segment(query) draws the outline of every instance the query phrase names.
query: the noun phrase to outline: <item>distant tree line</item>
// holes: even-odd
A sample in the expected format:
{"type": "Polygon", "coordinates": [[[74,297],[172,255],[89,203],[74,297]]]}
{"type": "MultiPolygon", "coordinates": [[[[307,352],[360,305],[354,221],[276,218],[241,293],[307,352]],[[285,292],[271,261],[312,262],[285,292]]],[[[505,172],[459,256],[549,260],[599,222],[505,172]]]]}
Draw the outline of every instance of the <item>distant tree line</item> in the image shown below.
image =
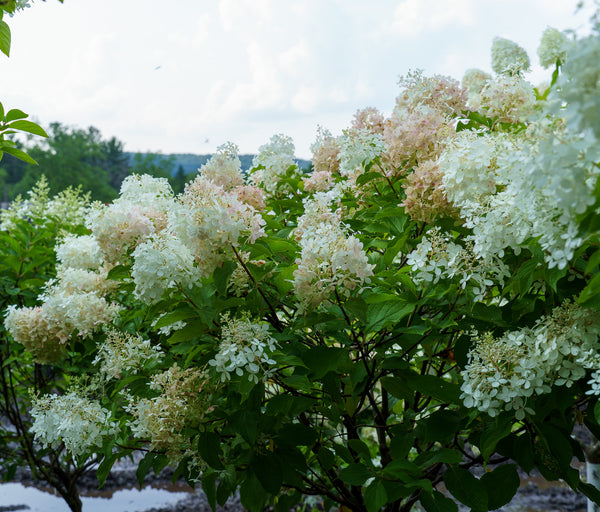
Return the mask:
{"type": "MultiPolygon", "coordinates": [[[[211,155],[181,154],[166,155],[158,153],[133,153],[124,151],[124,143],[113,137],[105,140],[98,129],[92,126],[86,129],[72,127],[56,122],[49,126],[47,139],[41,140],[37,137],[35,144],[19,143],[21,149],[26,149],[29,155],[37,161],[38,165],[29,164],[6,154],[0,164],[0,196],[3,202],[10,202],[20,195],[25,196],[42,175],[46,176],[51,192],[56,193],[70,186],[80,186],[84,192],[90,191],[92,199],[107,202],[117,197],[121,184],[125,177],[133,173],[142,173],[167,178],[176,193],[183,192],[186,183],[195,177],[199,168],[209,159],[211,155]]],[[[240,155],[243,169],[249,169],[252,165],[253,155],[240,155]]],[[[311,162],[299,160],[299,167],[307,169],[311,162]]]]}

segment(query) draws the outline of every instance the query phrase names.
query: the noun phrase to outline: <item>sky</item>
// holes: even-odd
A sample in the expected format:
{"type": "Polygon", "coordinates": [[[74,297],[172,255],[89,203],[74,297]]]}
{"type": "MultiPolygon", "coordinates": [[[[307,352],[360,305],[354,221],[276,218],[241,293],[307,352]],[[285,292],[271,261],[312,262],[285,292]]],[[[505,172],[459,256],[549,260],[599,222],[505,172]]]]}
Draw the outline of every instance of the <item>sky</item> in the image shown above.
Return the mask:
{"type": "Polygon", "coordinates": [[[293,137],[297,158],[308,158],[319,125],[338,135],[349,125],[356,110],[372,106],[389,116],[399,91],[398,78],[418,68],[428,75],[441,74],[461,79],[466,69],[479,68],[491,73],[490,50],[494,36],[511,39],[526,49],[532,62],[532,71],[526,78],[536,85],[547,80],[550,74],[539,67],[536,52],[543,29],[549,26],[586,33],[592,6],[576,11],[577,0],[177,0],[170,1],[138,0],[35,0],[31,7],[6,20],[13,34],[10,59],[0,53],[0,100],[6,109],[19,108],[44,127],[55,121],[78,128],[97,127],[105,139],[117,137],[128,151],[207,154],[230,140],[239,146],[241,153],[254,153],[274,135],[280,133],[293,137]]]}

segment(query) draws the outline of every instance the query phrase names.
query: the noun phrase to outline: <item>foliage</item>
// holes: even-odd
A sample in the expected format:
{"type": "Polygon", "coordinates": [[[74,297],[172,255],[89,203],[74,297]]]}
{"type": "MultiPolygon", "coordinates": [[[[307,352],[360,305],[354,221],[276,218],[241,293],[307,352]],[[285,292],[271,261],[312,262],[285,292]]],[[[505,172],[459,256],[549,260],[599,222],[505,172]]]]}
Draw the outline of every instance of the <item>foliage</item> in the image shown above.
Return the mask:
{"type": "Polygon", "coordinates": [[[598,63],[599,32],[559,49],[551,90],[541,95],[522,78],[522,48],[505,42],[496,50],[506,75],[486,78],[466,90],[454,79],[413,72],[400,81],[402,89],[388,120],[372,108],[358,112],[351,126],[336,138],[322,130],[314,147],[313,171],[307,176],[294,164],[292,139],[278,134],[262,147],[248,176],[242,174],[236,145],[225,143],[181,194],[175,194],[166,178],[132,174],[122,182],[119,197],[109,204],[95,204],[86,214],[86,231],[73,227],[80,236],[64,236],[57,245],[58,273],[39,295],[5,312],[6,344],[21,352],[3,366],[13,372],[27,359],[65,377],[53,393],[32,398],[33,430],[38,441],[52,450],[64,444],[80,464],[98,457],[98,477],[103,482],[115,461],[139,449],[146,452],[136,471],[141,484],[147,472],[171,465],[192,484],[200,482],[213,509],[239,489],[242,505],[248,510],[288,510],[309,496],[317,496],[325,509],[410,511],[417,503],[427,511],[458,511],[457,501],[477,512],[495,510],[510,502],[519,485],[518,467],[528,472],[536,467],[547,480],[562,480],[600,504],[600,491],[582,481],[572,459],[584,460],[584,451],[571,435],[578,421],[599,434],[600,292],[598,234],[600,127],[597,106],[598,63]]]}

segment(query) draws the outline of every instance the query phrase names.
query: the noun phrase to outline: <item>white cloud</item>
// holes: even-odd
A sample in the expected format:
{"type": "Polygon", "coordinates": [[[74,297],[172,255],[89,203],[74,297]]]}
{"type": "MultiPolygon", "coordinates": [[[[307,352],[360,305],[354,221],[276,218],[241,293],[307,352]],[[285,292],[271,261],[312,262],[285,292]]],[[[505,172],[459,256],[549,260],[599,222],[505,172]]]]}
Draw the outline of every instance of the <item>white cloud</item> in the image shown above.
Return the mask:
{"type": "Polygon", "coordinates": [[[403,37],[412,37],[444,28],[451,25],[456,26],[464,26],[473,24],[474,20],[472,14],[472,1],[468,0],[404,0],[399,3],[394,11],[392,20],[383,24],[389,31],[403,37]]]}

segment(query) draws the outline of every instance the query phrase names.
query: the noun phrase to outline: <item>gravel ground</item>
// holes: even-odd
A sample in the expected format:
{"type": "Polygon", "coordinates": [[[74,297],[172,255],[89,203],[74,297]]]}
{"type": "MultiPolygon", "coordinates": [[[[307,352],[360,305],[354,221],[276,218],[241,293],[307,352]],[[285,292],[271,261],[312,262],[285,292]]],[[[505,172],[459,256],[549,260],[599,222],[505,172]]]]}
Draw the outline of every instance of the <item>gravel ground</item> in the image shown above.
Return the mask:
{"type": "MultiPolygon", "coordinates": [[[[498,512],[586,512],[586,498],[582,495],[575,493],[565,484],[557,482],[548,483],[539,475],[533,474],[529,476],[524,475],[520,489],[510,505],[502,507],[498,512]]],[[[211,512],[211,508],[202,490],[198,488],[173,505],[147,509],[143,512],[211,512]]],[[[137,486],[135,468],[120,468],[109,475],[103,490],[110,490],[137,486]]],[[[150,472],[145,481],[145,485],[162,486],[171,484],[172,471],[167,468],[157,476],[150,472]]],[[[238,496],[234,496],[227,501],[223,507],[217,506],[217,512],[241,512],[245,510],[242,506],[238,496]]],[[[96,476],[92,473],[82,479],[80,488],[92,491],[98,489],[96,476]]],[[[22,471],[17,474],[14,480],[18,482],[29,484],[34,483],[26,471],[22,471]]],[[[23,510],[27,510],[27,505],[11,505],[9,506],[0,506],[0,512],[9,512],[23,510]]],[[[469,508],[461,507],[459,512],[468,512],[469,508]]]]}

